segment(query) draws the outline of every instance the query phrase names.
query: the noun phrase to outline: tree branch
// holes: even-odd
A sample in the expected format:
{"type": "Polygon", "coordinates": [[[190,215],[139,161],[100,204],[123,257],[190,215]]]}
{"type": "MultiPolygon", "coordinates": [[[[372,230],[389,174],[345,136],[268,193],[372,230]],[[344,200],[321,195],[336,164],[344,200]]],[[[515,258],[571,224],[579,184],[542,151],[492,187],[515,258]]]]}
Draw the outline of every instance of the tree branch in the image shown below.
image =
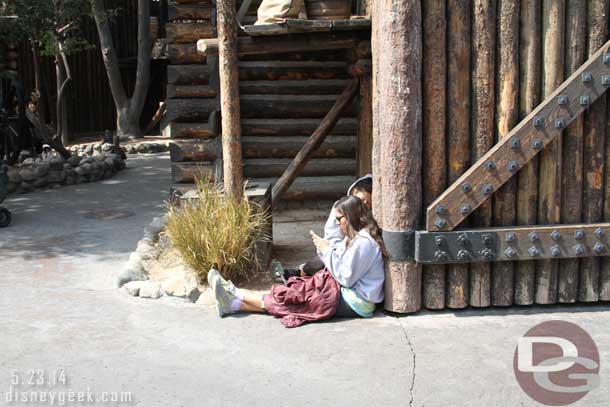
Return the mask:
{"type": "Polygon", "coordinates": [[[136,77],[136,82],[135,87],[130,105],[130,113],[136,117],[140,117],[148,91],[150,82],[151,72],[150,66],[151,60],[152,49],[150,41],[150,0],[138,0],[138,53],[136,77]]]}
{"type": "Polygon", "coordinates": [[[102,55],[107,74],[112,95],[117,108],[124,107],[127,103],[127,96],[124,89],[118,59],[113,42],[108,20],[106,15],[103,0],[91,0],[91,5],[99,36],[102,55]]]}

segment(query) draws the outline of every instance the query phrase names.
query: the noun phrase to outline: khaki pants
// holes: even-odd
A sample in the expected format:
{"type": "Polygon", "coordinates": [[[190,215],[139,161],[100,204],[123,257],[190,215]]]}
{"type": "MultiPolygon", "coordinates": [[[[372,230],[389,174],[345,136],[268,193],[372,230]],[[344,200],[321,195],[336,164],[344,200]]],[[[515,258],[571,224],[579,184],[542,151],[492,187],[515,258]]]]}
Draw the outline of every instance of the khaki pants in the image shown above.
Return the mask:
{"type": "Polygon", "coordinates": [[[304,0],[263,0],[257,12],[258,16],[255,24],[269,24],[282,22],[287,18],[298,18],[299,13],[303,7],[304,3],[304,0]]]}

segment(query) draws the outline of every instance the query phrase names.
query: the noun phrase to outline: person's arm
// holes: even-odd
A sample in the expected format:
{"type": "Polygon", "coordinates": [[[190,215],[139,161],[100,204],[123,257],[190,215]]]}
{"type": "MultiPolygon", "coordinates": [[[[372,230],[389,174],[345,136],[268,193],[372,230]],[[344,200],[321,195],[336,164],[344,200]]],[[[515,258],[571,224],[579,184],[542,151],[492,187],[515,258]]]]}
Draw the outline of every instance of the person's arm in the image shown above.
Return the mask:
{"type": "Polygon", "coordinates": [[[342,250],[336,247],[330,247],[320,252],[320,256],[326,267],[341,285],[348,288],[352,287],[359,279],[363,277],[370,268],[376,257],[375,245],[367,239],[362,237],[357,237],[349,248],[342,250]]]}

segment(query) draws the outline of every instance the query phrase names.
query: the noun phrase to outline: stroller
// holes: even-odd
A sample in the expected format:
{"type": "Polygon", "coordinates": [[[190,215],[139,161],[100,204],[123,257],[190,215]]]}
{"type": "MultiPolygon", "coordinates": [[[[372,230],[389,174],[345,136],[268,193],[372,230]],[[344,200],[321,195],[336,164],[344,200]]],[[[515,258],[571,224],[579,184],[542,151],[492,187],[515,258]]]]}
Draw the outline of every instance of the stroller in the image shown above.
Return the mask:
{"type": "MultiPolygon", "coordinates": [[[[1,204],[8,194],[8,187],[9,179],[7,173],[8,166],[0,159],[0,202],[1,204]]],[[[11,222],[11,215],[10,211],[6,208],[0,206],[0,228],[8,226],[11,222]]]]}

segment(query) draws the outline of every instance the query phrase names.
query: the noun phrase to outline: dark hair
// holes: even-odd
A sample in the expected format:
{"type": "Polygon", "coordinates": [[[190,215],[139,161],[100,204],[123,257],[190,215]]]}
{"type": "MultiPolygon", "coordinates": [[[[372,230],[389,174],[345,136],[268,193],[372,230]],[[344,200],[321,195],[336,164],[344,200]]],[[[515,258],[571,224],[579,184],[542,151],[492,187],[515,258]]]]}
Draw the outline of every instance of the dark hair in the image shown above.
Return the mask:
{"type": "Polygon", "coordinates": [[[370,194],[372,194],[372,186],[373,182],[371,177],[368,177],[361,179],[354,184],[350,191],[350,195],[351,194],[357,191],[361,191],[366,192],[370,194]]]}
{"type": "Polygon", "coordinates": [[[360,230],[366,229],[379,246],[382,253],[383,257],[387,257],[387,252],[381,234],[381,230],[376,221],[373,217],[372,212],[360,198],[350,195],[342,198],[335,204],[335,209],[346,217],[348,224],[347,232],[348,246],[360,230]]]}

